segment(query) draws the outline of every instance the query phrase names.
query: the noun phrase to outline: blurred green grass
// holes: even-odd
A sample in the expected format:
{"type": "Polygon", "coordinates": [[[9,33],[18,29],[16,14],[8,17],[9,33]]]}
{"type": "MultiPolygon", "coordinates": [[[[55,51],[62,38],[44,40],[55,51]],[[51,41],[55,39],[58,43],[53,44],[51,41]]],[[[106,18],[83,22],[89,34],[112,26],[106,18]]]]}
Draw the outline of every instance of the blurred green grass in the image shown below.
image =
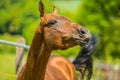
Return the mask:
{"type": "Polygon", "coordinates": [[[0,57],[0,62],[1,60],[0,65],[0,80],[15,80],[15,55],[14,54],[6,53],[2,54],[1,52],[0,57]]]}
{"type": "MultiPolygon", "coordinates": [[[[16,80],[15,75],[15,54],[9,53],[3,53],[5,54],[1,53],[0,56],[0,62],[1,60],[0,65],[0,80],[16,80]]],[[[100,70],[95,67],[97,65],[95,64],[94,64],[94,68],[92,80],[96,80],[96,75],[95,77],[96,74],[96,68],[98,72],[97,73],[100,74],[98,75],[102,77],[102,73],[100,68],[100,70]]],[[[114,60],[110,62],[107,62],[111,64],[111,66],[115,66],[117,64],[119,66],[120,66],[120,62],[119,64],[120,60],[118,59],[116,60],[114,60]]],[[[94,63],[101,63],[105,63],[106,61],[95,59],[93,60],[95,60],[94,63]]],[[[57,52],[59,53],[59,51],[54,51],[57,52]]],[[[25,57],[24,59],[26,59],[26,54],[25,57]]],[[[86,76],[85,79],[86,80],[86,76]]]]}

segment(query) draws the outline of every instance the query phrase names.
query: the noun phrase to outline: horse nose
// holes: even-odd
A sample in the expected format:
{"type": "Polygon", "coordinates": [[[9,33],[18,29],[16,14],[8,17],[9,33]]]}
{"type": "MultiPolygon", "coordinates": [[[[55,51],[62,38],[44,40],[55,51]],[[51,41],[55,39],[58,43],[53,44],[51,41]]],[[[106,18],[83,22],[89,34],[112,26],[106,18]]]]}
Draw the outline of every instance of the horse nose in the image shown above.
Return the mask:
{"type": "Polygon", "coordinates": [[[80,32],[81,35],[86,35],[88,32],[88,30],[84,28],[81,28],[79,32],[80,32]]]}
{"type": "Polygon", "coordinates": [[[88,32],[90,31],[85,28],[81,28],[79,31],[81,37],[83,37],[87,39],[89,39],[91,36],[90,32],[88,32]]]}

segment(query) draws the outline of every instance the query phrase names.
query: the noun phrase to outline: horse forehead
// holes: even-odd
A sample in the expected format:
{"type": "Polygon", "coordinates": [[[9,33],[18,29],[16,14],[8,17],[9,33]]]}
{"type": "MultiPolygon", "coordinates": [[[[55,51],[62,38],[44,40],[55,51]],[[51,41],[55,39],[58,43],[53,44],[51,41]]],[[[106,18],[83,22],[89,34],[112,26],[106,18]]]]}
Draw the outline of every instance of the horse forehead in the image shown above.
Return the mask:
{"type": "Polygon", "coordinates": [[[48,19],[58,18],[59,16],[58,15],[50,14],[45,14],[44,18],[50,20],[48,19]]]}
{"type": "Polygon", "coordinates": [[[52,14],[46,14],[45,16],[45,20],[48,21],[52,20],[50,19],[54,19],[58,20],[71,22],[68,18],[63,16],[52,14]]]}

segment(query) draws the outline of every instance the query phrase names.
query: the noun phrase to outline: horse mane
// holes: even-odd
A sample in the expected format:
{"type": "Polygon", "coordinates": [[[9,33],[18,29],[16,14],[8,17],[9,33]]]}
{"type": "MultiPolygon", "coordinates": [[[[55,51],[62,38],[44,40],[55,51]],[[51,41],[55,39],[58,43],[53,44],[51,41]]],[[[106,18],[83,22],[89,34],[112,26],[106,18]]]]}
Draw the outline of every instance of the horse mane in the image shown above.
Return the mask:
{"type": "Polygon", "coordinates": [[[87,80],[90,80],[92,76],[93,64],[93,60],[92,55],[97,45],[97,41],[95,37],[93,36],[92,36],[88,43],[84,46],[83,47],[79,53],[78,55],[73,62],[73,63],[75,66],[76,70],[80,71],[82,78],[83,80],[84,77],[84,73],[85,75],[86,69],[88,71],[87,80]]]}

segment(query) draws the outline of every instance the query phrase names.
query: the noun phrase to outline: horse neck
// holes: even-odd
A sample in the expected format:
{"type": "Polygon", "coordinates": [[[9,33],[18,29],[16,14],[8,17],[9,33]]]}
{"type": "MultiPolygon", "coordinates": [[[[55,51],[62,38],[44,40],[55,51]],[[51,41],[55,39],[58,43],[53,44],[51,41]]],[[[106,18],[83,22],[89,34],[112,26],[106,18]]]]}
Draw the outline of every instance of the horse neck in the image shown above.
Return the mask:
{"type": "Polygon", "coordinates": [[[49,49],[46,45],[44,41],[43,34],[40,29],[40,27],[39,27],[36,32],[33,39],[29,52],[26,65],[25,67],[24,80],[44,80],[44,79],[46,68],[47,63],[50,56],[50,54],[52,50],[49,49]]]}

